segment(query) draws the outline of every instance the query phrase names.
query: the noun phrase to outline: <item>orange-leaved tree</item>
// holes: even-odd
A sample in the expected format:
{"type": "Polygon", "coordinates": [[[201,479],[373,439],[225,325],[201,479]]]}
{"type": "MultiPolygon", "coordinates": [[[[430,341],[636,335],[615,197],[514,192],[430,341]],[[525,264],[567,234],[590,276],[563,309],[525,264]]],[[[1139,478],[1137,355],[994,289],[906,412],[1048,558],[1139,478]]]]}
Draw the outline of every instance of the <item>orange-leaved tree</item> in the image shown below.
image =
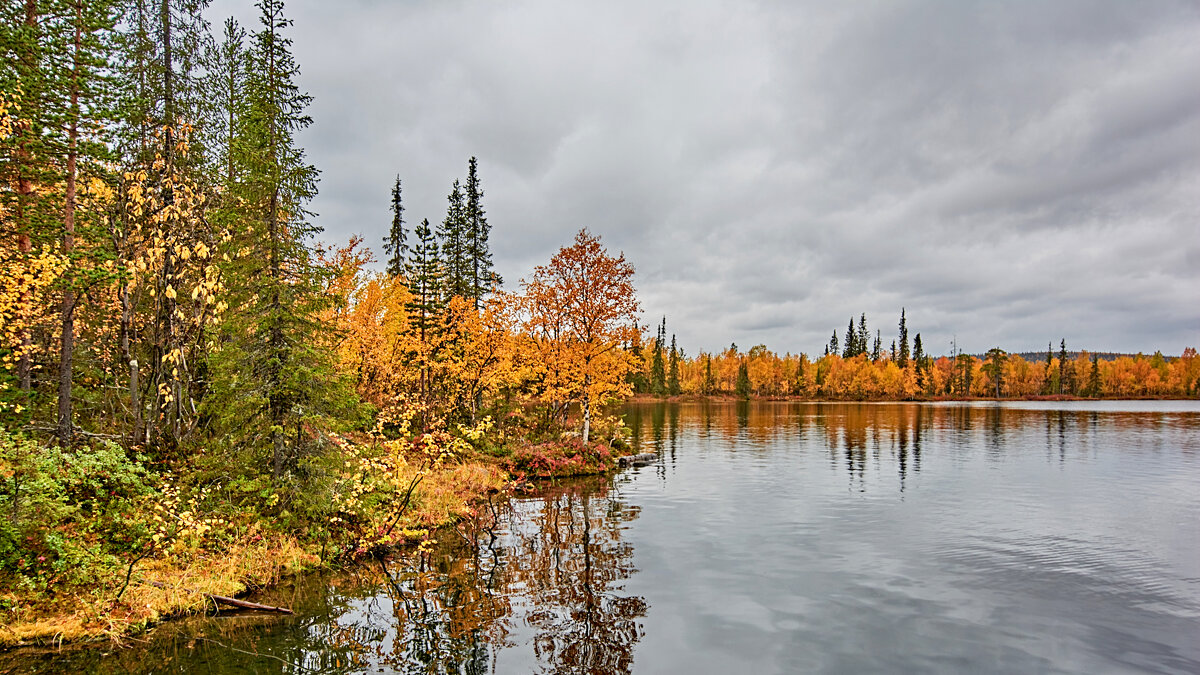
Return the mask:
{"type": "Polygon", "coordinates": [[[582,440],[588,442],[592,405],[610,397],[630,395],[631,388],[625,376],[634,366],[634,357],[623,347],[637,338],[639,306],[633,284],[634,269],[622,254],[614,258],[601,244],[599,238],[582,229],[576,234],[573,246],[560,249],[547,265],[535,268],[531,279],[523,282],[527,333],[535,344],[542,397],[553,405],[562,405],[575,401],[580,403],[583,417],[582,440]]]}

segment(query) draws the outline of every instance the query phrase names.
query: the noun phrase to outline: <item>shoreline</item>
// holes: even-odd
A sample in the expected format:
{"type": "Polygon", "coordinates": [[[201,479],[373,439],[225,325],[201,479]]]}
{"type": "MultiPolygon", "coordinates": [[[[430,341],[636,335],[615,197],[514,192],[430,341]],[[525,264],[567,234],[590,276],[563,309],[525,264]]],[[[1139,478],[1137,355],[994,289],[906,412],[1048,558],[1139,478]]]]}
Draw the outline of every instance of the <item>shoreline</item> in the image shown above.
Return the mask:
{"type": "MultiPolygon", "coordinates": [[[[129,573],[129,580],[119,600],[112,597],[119,589],[105,585],[70,588],[60,595],[4,611],[28,614],[13,621],[0,622],[0,652],[95,645],[107,642],[118,644],[130,637],[142,635],[167,622],[209,613],[215,604],[208,594],[245,599],[306,574],[347,570],[370,561],[420,549],[423,540],[411,539],[351,557],[323,557],[315,541],[304,541],[296,535],[273,535],[259,531],[246,534],[252,543],[234,545],[222,551],[205,550],[189,551],[188,555],[146,559],[129,573]]],[[[514,475],[506,458],[477,454],[454,467],[491,473],[503,480],[498,487],[481,489],[479,485],[469,485],[457,507],[438,520],[431,520],[431,511],[414,510],[406,520],[422,524],[427,540],[436,538],[499,494],[505,498],[563,479],[611,474],[627,466],[620,461],[622,454],[607,454],[595,468],[579,467],[577,472],[545,475],[526,472],[514,475]]],[[[0,602],[22,600],[15,593],[0,594],[0,602]]],[[[223,613],[244,613],[248,611],[223,608],[223,613]]],[[[542,445],[558,447],[565,443],[554,442],[542,445]]]]}

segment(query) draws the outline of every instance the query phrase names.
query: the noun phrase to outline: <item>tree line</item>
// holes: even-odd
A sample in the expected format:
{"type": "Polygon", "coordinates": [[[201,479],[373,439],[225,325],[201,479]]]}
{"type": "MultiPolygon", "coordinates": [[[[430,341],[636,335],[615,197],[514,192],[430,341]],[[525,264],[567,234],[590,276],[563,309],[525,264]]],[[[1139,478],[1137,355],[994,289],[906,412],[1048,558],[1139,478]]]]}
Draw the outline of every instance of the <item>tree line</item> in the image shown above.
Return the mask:
{"type": "Polygon", "coordinates": [[[914,400],[940,398],[1069,396],[1103,398],[1156,397],[1194,397],[1200,394],[1200,363],[1193,348],[1187,348],[1177,357],[1165,357],[1160,351],[1152,355],[1102,355],[1085,351],[1069,352],[1064,338],[1057,349],[1050,345],[1041,360],[1032,360],[996,347],[981,356],[958,352],[957,345],[948,356],[929,355],[918,332],[909,340],[906,311],[902,309],[895,338],[885,348],[880,330],[870,334],[865,314],[852,318],[840,341],[836,329],[820,357],[814,358],[805,354],[777,353],[760,344],[742,352],[735,343],[719,352],[702,351],[689,358],[677,347],[674,334],[668,342],[665,318],[661,321],[653,340],[644,336],[632,348],[635,353],[648,352],[641,369],[630,374],[630,383],[637,393],[657,395],[800,397],[839,400],[914,400]]]}

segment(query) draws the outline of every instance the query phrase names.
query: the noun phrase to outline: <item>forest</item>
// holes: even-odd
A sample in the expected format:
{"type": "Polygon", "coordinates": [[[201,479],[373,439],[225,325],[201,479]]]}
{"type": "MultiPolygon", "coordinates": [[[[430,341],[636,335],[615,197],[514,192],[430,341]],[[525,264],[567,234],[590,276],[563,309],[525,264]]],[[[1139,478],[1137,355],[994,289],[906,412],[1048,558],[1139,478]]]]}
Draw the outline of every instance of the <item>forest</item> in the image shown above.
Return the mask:
{"type": "Polygon", "coordinates": [[[0,43],[0,421],[0,644],[110,636],[207,605],[206,595],[231,596],[307,567],[345,562],[403,545],[433,545],[435,528],[470,513],[475,501],[529,476],[597,472],[612,468],[625,438],[618,420],[601,412],[600,404],[629,394],[638,309],[631,264],[585,229],[510,292],[493,270],[480,170],[474,157],[451,186],[442,222],[407,223],[400,177],[380,205],[384,270],[360,238],[327,247],[308,208],[320,176],[295,139],[311,122],[281,0],[258,1],[259,24],[245,28],[230,18],[215,33],[203,18],[205,0],[32,0],[4,4],[0,43]]]}
{"type": "Polygon", "coordinates": [[[28,0],[4,3],[0,23],[0,425],[0,646],[114,636],[207,606],[207,595],[233,596],[310,567],[347,563],[402,546],[433,547],[440,526],[473,513],[478,500],[533,478],[607,471],[628,448],[628,430],[605,406],[633,395],[725,395],[857,400],[992,396],[1196,396],[1199,365],[1191,348],[1178,357],[1068,358],[1065,342],[1042,363],[1007,354],[929,356],[917,334],[910,352],[904,317],[891,350],[869,340],[865,315],[819,358],[770,352],[765,346],[686,356],[661,324],[652,338],[640,324],[633,265],[583,228],[543,265],[509,286],[494,272],[481,169],[474,156],[448,190],[445,215],[417,220],[406,213],[400,176],[380,201],[381,259],[360,236],[329,246],[309,209],[321,176],[296,139],[311,120],[282,0],[259,0],[257,25],[209,25],[203,18],[208,0],[28,0]]]}
{"type": "Polygon", "coordinates": [[[902,308],[897,338],[885,348],[880,330],[870,336],[865,313],[850,321],[840,341],[835,329],[821,356],[773,352],[762,344],[743,352],[734,344],[722,351],[687,356],[677,345],[673,334],[668,341],[665,316],[652,339],[649,335],[631,348],[639,355],[640,368],[630,375],[636,393],[657,396],[733,396],[845,401],[862,400],[924,400],[984,398],[1193,398],[1200,395],[1200,364],[1194,347],[1185,348],[1178,357],[1165,357],[1160,351],[1150,356],[1068,351],[1065,338],[1056,350],[1051,343],[1036,361],[995,347],[980,356],[952,350],[952,355],[934,356],[925,350],[920,333],[914,335],[910,347],[906,313],[902,308]]]}

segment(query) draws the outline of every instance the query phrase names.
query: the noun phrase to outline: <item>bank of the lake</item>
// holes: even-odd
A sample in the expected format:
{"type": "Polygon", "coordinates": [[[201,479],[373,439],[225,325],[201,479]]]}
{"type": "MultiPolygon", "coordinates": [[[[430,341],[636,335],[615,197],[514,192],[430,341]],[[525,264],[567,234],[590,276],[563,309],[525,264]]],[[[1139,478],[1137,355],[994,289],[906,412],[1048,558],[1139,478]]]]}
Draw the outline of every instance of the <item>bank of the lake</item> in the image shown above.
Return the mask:
{"type": "MultiPolygon", "coordinates": [[[[418,479],[409,481],[411,494],[397,516],[384,523],[367,523],[356,548],[329,549],[328,542],[297,532],[282,531],[263,520],[244,519],[226,545],[188,543],[152,552],[92,583],[77,583],[64,588],[49,582],[43,590],[0,589],[0,649],[110,640],[118,642],[166,621],[213,611],[238,611],[215,601],[213,596],[246,599],[300,575],[357,568],[366,561],[431,545],[463,519],[475,517],[478,508],[517,493],[530,491],[536,483],[613,472],[632,450],[618,437],[584,444],[579,436],[566,433],[562,439],[520,445],[493,455],[472,451],[425,468],[418,479]]],[[[347,450],[353,452],[354,444],[339,438],[347,450]]]]}

